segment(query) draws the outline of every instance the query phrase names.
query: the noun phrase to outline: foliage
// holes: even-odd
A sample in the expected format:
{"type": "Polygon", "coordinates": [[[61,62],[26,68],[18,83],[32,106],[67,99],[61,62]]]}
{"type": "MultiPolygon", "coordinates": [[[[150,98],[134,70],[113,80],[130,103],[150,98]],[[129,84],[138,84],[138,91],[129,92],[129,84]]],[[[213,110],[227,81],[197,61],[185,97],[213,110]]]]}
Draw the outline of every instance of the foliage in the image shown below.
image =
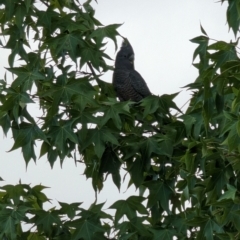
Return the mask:
{"type": "MultiPolygon", "coordinates": [[[[119,24],[104,26],[94,17],[94,11],[89,0],[83,4],[78,1],[56,0],[52,1],[16,0],[8,1],[0,0],[0,20],[2,36],[1,46],[11,51],[8,59],[9,67],[7,71],[13,75],[13,82],[6,78],[0,81],[0,125],[6,135],[11,130],[14,141],[11,151],[21,148],[26,164],[32,160],[36,161],[35,146],[36,141],[42,141],[40,157],[46,155],[51,167],[58,159],[62,162],[68,157],[85,165],[85,176],[92,179],[93,190],[100,191],[104,186],[104,181],[109,174],[117,188],[121,188],[121,166],[131,176],[129,185],[134,184],[140,191],[140,196],[132,196],[125,200],[116,201],[110,208],[116,210],[114,217],[101,210],[104,205],[95,203],[87,210],[80,207],[81,203],[59,203],[60,208],[44,209],[42,205],[49,200],[42,191],[46,187],[39,185],[33,187],[20,183],[16,186],[8,185],[0,187],[0,239],[134,239],[207,239],[240,239],[239,163],[240,151],[240,121],[239,117],[240,97],[240,62],[237,51],[237,42],[212,41],[201,25],[202,35],[191,40],[197,47],[193,55],[194,66],[198,69],[199,75],[195,81],[185,86],[193,92],[188,109],[182,114],[172,99],[178,94],[147,97],[138,104],[131,102],[118,102],[111,85],[103,80],[104,73],[113,69],[108,63],[111,58],[104,52],[106,38],[112,39],[117,49],[116,37],[120,36],[117,30],[119,24]],[[27,110],[30,103],[38,105],[41,110],[41,116],[36,116],[27,110]],[[22,223],[29,224],[33,227],[23,233],[22,223]],[[172,115],[173,110],[179,114],[172,115]]],[[[240,22],[239,0],[228,0],[227,20],[230,27],[237,36],[240,22]]]]}

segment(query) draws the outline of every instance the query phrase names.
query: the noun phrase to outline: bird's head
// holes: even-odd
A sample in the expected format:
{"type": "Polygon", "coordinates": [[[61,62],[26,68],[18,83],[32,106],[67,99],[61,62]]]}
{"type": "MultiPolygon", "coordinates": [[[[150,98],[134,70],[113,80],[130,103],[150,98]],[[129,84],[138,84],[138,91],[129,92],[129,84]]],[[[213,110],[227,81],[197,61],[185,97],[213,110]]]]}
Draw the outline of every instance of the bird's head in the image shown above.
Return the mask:
{"type": "Polygon", "coordinates": [[[132,47],[128,40],[125,37],[124,39],[121,48],[117,54],[115,63],[115,67],[117,68],[121,68],[130,69],[128,70],[134,69],[134,52],[132,47]]]}

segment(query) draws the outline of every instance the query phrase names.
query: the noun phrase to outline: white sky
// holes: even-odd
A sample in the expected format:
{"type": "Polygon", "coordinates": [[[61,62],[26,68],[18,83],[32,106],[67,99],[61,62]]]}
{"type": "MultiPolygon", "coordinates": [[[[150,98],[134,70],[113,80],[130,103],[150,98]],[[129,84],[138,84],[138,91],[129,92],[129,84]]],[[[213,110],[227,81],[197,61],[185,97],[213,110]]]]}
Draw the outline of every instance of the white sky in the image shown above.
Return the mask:
{"type": "MultiPolygon", "coordinates": [[[[121,35],[128,38],[134,48],[135,54],[135,68],[144,78],[153,94],[159,95],[174,93],[183,90],[180,88],[187,84],[193,82],[197,76],[197,71],[192,65],[192,54],[197,45],[188,40],[200,35],[200,22],[207,33],[213,39],[229,41],[230,39],[234,39],[232,33],[228,33],[228,27],[226,23],[226,5],[222,6],[219,2],[211,0],[177,0],[165,1],[153,0],[149,1],[135,0],[98,0],[98,4],[93,4],[96,11],[96,18],[105,25],[116,23],[124,23],[118,30],[121,35]]],[[[37,164],[31,161],[26,172],[24,160],[20,150],[17,150],[9,153],[7,152],[12,146],[13,142],[9,134],[7,138],[3,136],[1,129],[0,131],[1,140],[0,159],[0,175],[5,181],[0,184],[17,184],[20,179],[24,183],[33,185],[42,184],[51,188],[44,191],[53,201],[54,205],[56,200],[64,202],[84,202],[83,207],[88,207],[94,200],[94,192],[91,186],[91,179],[86,181],[84,176],[80,175],[84,172],[84,165],[79,165],[76,167],[72,159],[66,159],[61,170],[59,161],[55,163],[53,171],[48,163],[46,157],[37,160],[37,164]]],[[[117,189],[111,182],[111,175],[105,184],[104,188],[98,196],[99,202],[106,201],[105,209],[115,201],[121,198],[126,198],[136,190],[133,187],[126,192],[126,182],[119,193],[117,189]]],[[[5,72],[4,67],[7,67],[7,50],[0,49],[1,53],[0,66],[0,79],[2,79],[5,72]]],[[[183,91],[176,99],[176,103],[180,108],[189,98],[189,94],[183,91]]],[[[106,52],[113,58],[115,58],[114,44],[109,39],[106,52]]],[[[101,78],[106,81],[111,82],[112,74],[110,72],[101,78]]],[[[119,37],[119,47],[122,40],[119,37]]],[[[37,105],[31,107],[37,109],[37,105]]]]}

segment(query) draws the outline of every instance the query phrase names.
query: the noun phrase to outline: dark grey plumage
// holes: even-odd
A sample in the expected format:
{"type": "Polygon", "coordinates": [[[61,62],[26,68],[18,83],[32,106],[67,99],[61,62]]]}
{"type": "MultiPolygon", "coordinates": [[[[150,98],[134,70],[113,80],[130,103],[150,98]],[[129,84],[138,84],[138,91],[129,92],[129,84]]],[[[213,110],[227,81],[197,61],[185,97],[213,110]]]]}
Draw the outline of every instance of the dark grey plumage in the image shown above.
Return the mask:
{"type": "Polygon", "coordinates": [[[124,101],[131,100],[137,102],[150,95],[152,95],[146,83],[142,77],[134,68],[134,52],[132,47],[130,43],[125,39],[120,50],[117,54],[115,62],[115,67],[113,75],[113,86],[115,90],[120,101],[124,101]]]}

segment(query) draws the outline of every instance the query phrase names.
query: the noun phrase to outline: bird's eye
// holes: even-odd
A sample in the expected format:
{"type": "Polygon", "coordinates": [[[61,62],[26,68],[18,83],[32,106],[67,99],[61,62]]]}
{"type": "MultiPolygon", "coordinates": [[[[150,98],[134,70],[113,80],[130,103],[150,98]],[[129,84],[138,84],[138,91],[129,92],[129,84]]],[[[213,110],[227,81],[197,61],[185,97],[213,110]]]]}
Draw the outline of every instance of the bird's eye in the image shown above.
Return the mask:
{"type": "Polygon", "coordinates": [[[124,58],[127,58],[127,55],[123,55],[124,58]]]}

